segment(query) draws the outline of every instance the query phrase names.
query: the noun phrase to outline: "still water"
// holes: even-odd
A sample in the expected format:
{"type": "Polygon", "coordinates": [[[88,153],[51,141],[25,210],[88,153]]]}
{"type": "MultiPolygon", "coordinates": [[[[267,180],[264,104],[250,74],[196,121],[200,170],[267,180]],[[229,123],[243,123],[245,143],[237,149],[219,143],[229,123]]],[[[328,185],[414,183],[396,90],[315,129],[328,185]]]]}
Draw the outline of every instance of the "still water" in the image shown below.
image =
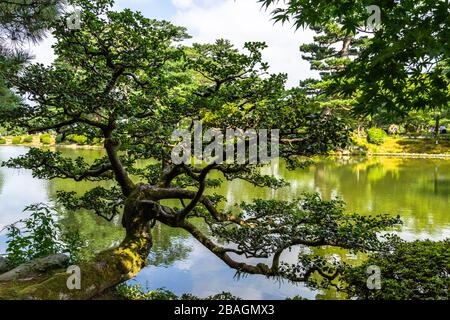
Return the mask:
{"type": "MultiPolygon", "coordinates": [[[[340,197],[346,202],[348,211],[364,214],[382,214],[400,215],[404,222],[399,234],[404,240],[429,239],[438,240],[450,237],[450,160],[436,159],[375,158],[327,159],[323,158],[307,169],[288,171],[281,162],[264,169],[265,173],[281,177],[290,183],[289,187],[275,191],[254,187],[243,181],[225,182],[216,192],[225,196],[229,205],[258,198],[288,200],[297,198],[304,192],[318,192],[326,199],[340,197]]],[[[310,290],[301,285],[275,282],[260,276],[252,276],[236,279],[234,272],[186,233],[158,225],[154,229],[155,244],[150,259],[151,265],[144,269],[131,283],[140,283],[144,288],[153,289],[163,287],[178,294],[191,293],[202,297],[226,291],[246,299],[283,299],[297,295],[310,299],[321,298],[336,298],[332,292],[323,293],[310,290]]],[[[33,178],[30,171],[0,168],[0,229],[28,215],[21,210],[27,205],[40,202],[52,202],[57,190],[76,191],[82,193],[92,187],[92,183],[78,183],[62,180],[45,181],[33,178]]],[[[108,222],[87,212],[66,213],[61,219],[65,226],[78,229],[89,242],[86,254],[98,251],[116,244],[122,239],[123,234],[118,221],[108,222]]],[[[2,146],[0,150],[0,162],[26,153],[27,147],[2,146]]],[[[102,155],[101,151],[60,149],[66,156],[75,157],[82,156],[90,161],[102,155]]],[[[4,231],[0,236],[0,254],[5,252],[6,243],[4,231]]],[[[295,259],[295,251],[283,257],[287,261],[295,259]]]]}

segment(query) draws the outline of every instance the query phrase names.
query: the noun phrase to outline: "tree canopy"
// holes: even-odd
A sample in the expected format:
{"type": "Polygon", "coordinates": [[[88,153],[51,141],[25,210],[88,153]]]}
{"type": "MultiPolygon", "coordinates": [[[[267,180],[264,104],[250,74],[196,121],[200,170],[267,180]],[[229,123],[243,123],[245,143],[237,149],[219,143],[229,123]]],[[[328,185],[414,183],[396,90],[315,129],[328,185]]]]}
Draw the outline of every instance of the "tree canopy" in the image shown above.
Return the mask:
{"type": "MultiPolygon", "coordinates": [[[[51,25],[62,11],[64,6],[65,2],[60,0],[0,0],[0,73],[13,73],[18,72],[22,65],[30,60],[31,57],[29,53],[23,50],[24,43],[36,43],[42,40],[51,25]]],[[[20,103],[20,98],[10,91],[5,79],[0,78],[0,110],[20,103]]]]}
{"type": "Polygon", "coordinates": [[[279,0],[259,0],[267,8],[275,7],[272,12],[275,21],[292,23],[298,27],[311,27],[324,26],[330,23],[337,23],[349,37],[359,32],[371,32],[370,43],[344,71],[338,73],[335,78],[335,84],[329,92],[352,96],[356,91],[360,93],[356,110],[363,114],[376,114],[383,110],[392,113],[404,113],[410,110],[424,109],[428,110],[448,108],[449,96],[449,78],[448,67],[449,47],[447,39],[449,38],[449,1],[411,1],[407,0],[401,1],[382,0],[378,1],[335,1],[309,0],[291,1],[285,6],[278,6],[279,0]],[[372,13],[367,8],[374,5],[381,9],[381,27],[377,30],[367,30],[367,23],[372,13]]]}

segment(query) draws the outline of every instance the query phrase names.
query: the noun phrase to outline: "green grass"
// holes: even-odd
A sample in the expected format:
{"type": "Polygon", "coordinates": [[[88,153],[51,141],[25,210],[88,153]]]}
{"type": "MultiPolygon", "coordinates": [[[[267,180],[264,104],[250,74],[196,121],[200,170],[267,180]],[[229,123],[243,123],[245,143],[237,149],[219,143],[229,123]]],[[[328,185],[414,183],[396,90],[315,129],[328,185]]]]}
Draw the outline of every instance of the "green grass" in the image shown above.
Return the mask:
{"type": "Polygon", "coordinates": [[[450,154],[450,140],[440,140],[438,145],[434,139],[414,139],[394,137],[387,137],[381,145],[376,145],[368,143],[365,137],[356,137],[352,140],[359,146],[367,150],[367,152],[372,154],[377,153],[392,153],[407,154],[405,153],[414,154],[450,154]]]}

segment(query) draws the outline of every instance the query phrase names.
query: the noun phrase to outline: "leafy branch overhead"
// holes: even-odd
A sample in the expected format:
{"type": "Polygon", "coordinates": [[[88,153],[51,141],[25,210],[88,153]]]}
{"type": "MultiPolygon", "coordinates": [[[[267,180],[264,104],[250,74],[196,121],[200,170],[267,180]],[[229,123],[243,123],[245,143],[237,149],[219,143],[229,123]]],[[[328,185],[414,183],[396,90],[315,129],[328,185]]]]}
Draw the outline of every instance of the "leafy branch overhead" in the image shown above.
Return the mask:
{"type": "MultiPolygon", "coordinates": [[[[384,112],[403,115],[408,110],[448,110],[450,86],[449,69],[449,28],[450,18],[448,1],[427,0],[423,1],[391,1],[387,0],[371,1],[362,0],[354,1],[301,0],[288,2],[284,7],[280,0],[258,0],[264,7],[271,11],[274,20],[283,23],[293,23],[297,28],[306,27],[317,29],[333,26],[342,34],[353,41],[366,40],[358,55],[346,67],[335,74],[333,83],[328,86],[326,93],[343,97],[357,96],[355,111],[364,115],[372,115],[384,112]],[[372,13],[366,9],[370,6],[377,6],[381,13],[381,27],[376,30],[369,30],[366,25],[372,13]]],[[[328,54],[331,47],[325,50],[316,52],[319,56],[328,54]]],[[[312,64],[317,69],[322,70],[324,64],[312,64]]]]}

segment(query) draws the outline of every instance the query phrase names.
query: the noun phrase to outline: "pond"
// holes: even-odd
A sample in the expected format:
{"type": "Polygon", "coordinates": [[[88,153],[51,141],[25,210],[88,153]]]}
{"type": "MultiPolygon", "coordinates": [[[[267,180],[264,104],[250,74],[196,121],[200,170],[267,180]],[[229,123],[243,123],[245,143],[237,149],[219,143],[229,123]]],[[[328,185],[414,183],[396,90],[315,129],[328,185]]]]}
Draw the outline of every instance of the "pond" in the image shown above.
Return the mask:
{"type": "MultiPolygon", "coordinates": [[[[425,239],[439,240],[450,237],[450,160],[440,159],[380,158],[359,158],[335,159],[321,158],[310,168],[288,171],[280,160],[263,169],[266,174],[272,174],[283,178],[290,183],[289,187],[275,191],[254,187],[243,181],[226,182],[216,191],[226,197],[228,205],[259,198],[266,199],[273,198],[287,200],[298,198],[303,192],[318,192],[326,199],[341,197],[347,204],[347,210],[367,215],[384,213],[401,216],[404,224],[398,234],[406,240],[425,239]]],[[[254,275],[237,279],[234,272],[186,233],[158,225],[154,229],[155,244],[150,259],[150,263],[131,283],[140,283],[145,289],[165,288],[177,294],[191,293],[202,297],[226,291],[245,299],[282,299],[298,295],[309,299],[322,298],[340,298],[332,292],[315,292],[301,285],[278,282],[254,275]]],[[[54,201],[56,190],[84,192],[91,187],[92,183],[76,183],[64,180],[45,181],[33,178],[30,171],[0,168],[0,230],[9,224],[26,217],[26,213],[22,212],[25,206],[33,203],[54,201]]],[[[82,236],[89,240],[89,252],[95,252],[116,244],[122,239],[123,234],[119,224],[119,218],[112,222],[108,222],[87,212],[66,213],[60,220],[66,226],[80,230],[82,236]]],[[[2,146],[0,150],[0,162],[27,153],[26,147],[2,146]]],[[[92,160],[101,156],[101,151],[91,150],[59,149],[66,155],[72,157],[82,156],[92,160]]],[[[0,253],[4,253],[6,246],[5,231],[0,234],[0,253]]],[[[284,260],[294,259],[296,251],[285,254],[284,260]]]]}

